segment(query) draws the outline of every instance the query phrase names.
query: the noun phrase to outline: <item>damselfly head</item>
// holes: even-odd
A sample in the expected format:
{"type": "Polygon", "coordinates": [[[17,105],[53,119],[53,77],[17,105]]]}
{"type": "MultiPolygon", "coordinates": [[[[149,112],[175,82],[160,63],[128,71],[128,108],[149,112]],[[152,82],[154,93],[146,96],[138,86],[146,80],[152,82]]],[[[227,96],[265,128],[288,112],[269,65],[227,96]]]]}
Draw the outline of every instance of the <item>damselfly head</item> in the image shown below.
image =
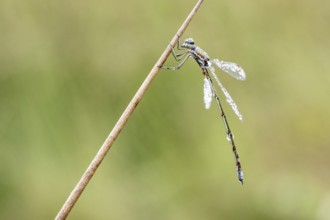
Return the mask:
{"type": "Polygon", "coordinates": [[[182,45],[183,48],[192,49],[196,48],[195,47],[193,38],[187,38],[182,45]]]}
{"type": "Polygon", "coordinates": [[[194,39],[192,38],[187,38],[184,43],[185,44],[194,45],[194,39]]]}

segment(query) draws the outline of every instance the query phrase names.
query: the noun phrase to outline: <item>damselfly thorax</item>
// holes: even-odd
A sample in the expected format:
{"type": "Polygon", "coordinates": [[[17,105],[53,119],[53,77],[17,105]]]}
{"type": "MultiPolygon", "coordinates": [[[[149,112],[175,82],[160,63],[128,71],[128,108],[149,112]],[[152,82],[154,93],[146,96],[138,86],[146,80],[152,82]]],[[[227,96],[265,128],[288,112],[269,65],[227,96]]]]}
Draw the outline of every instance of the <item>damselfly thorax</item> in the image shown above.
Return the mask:
{"type": "Polygon", "coordinates": [[[192,38],[189,38],[184,41],[186,42],[182,44],[182,48],[186,48],[192,56],[198,63],[202,68],[205,68],[210,65],[207,63],[211,60],[210,59],[207,53],[199,47],[194,45],[194,42],[192,38]]]}

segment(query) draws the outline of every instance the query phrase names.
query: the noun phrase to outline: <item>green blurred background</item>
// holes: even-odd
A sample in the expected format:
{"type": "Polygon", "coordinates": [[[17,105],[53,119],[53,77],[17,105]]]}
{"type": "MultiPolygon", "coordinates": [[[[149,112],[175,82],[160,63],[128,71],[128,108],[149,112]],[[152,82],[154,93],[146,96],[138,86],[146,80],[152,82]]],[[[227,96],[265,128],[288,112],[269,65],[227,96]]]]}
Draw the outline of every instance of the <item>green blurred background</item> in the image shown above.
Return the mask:
{"type": "MultiPolygon", "coordinates": [[[[293,0],[253,1],[206,0],[183,35],[192,37],[212,57],[239,63],[247,72],[247,81],[241,82],[219,72],[223,83],[239,106],[244,118],[243,122],[239,121],[229,106],[223,101],[228,120],[233,131],[245,174],[245,184],[243,188],[237,181],[233,156],[214,102],[209,112],[203,108],[203,80],[200,68],[191,60],[178,72],[161,70],[71,213],[69,219],[288,219],[330,219],[329,130],[330,58],[330,0],[293,0]]],[[[196,2],[184,0],[151,1],[145,0],[101,1],[80,1],[2,0],[0,4],[0,150],[0,219],[53,219],[58,211],[150,70],[196,2]]],[[[173,58],[169,58],[166,65],[175,65],[173,58]]]]}

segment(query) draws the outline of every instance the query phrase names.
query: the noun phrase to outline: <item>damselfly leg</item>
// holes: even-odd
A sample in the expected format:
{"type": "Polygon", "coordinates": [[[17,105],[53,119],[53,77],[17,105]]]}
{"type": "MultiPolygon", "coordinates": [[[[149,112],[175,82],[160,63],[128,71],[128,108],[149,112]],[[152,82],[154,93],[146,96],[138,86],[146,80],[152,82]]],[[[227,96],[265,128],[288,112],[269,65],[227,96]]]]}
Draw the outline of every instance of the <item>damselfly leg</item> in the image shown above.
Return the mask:
{"type": "Polygon", "coordinates": [[[163,66],[160,68],[174,70],[179,70],[191,56],[190,52],[186,48],[182,48],[180,42],[180,37],[177,44],[177,50],[185,50],[184,52],[180,53],[176,53],[172,45],[171,44],[172,50],[172,54],[176,61],[179,62],[182,60],[182,61],[178,66],[172,67],[163,66]]]}
{"type": "Polygon", "coordinates": [[[182,59],[182,61],[178,66],[172,67],[162,66],[161,68],[165,69],[174,70],[179,70],[191,56],[189,53],[190,52],[185,53],[186,56],[184,56],[178,59],[176,58],[177,61],[181,61],[182,59]]]}

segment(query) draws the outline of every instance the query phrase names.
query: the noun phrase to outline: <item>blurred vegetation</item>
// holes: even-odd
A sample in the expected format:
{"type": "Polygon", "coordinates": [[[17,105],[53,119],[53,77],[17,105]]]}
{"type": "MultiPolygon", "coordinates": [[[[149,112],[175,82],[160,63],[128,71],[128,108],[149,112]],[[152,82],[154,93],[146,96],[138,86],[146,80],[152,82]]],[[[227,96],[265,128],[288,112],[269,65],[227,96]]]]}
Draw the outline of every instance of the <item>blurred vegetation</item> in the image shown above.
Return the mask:
{"type": "MultiPolygon", "coordinates": [[[[243,187],[237,182],[233,156],[215,105],[208,112],[204,108],[202,98],[203,79],[197,65],[191,60],[179,72],[161,71],[158,75],[70,215],[69,219],[286,219],[330,219],[329,133],[330,55],[330,1],[323,0],[231,1],[205,1],[184,35],[192,37],[212,57],[239,63],[247,73],[247,81],[240,82],[220,72],[222,81],[237,103],[244,116],[243,124],[239,121],[228,105],[223,104],[235,138],[245,174],[246,183],[243,187]]],[[[53,219],[105,139],[133,95],[195,3],[187,0],[149,1],[80,1],[2,0],[0,4],[0,150],[0,219],[53,219]]],[[[169,59],[167,65],[175,65],[174,59],[169,59]]]]}

